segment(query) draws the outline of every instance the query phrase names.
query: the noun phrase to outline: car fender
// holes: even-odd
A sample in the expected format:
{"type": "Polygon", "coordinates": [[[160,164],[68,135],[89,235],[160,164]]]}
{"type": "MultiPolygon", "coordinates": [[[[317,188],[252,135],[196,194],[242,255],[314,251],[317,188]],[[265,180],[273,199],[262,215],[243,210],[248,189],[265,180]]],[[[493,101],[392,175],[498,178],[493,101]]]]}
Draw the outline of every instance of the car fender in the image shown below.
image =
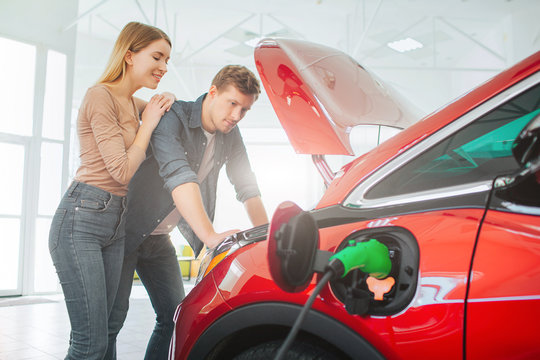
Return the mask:
{"type": "MultiPolygon", "coordinates": [[[[212,351],[224,339],[233,334],[250,328],[275,325],[290,328],[301,311],[301,307],[293,304],[273,302],[259,303],[244,306],[231,311],[214,322],[199,338],[191,350],[188,359],[206,359],[212,351]]],[[[340,322],[322,313],[310,310],[300,330],[326,341],[353,359],[384,359],[385,357],[363,338],[340,322]]]]}

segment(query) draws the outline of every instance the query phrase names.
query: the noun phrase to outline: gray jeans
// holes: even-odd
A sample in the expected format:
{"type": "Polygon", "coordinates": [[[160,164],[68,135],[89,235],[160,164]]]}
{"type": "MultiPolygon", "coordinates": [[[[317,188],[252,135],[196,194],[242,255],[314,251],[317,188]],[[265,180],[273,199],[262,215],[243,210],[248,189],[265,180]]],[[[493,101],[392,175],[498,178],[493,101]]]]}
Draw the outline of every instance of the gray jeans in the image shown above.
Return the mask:
{"type": "Polygon", "coordinates": [[[125,198],[113,195],[99,188],[83,183],[74,181],[66,192],[53,218],[49,235],[49,250],[63,290],[71,325],[71,334],[66,359],[103,359],[107,349],[107,339],[108,319],[118,287],[121,271],[125,237],[125,198]]]}

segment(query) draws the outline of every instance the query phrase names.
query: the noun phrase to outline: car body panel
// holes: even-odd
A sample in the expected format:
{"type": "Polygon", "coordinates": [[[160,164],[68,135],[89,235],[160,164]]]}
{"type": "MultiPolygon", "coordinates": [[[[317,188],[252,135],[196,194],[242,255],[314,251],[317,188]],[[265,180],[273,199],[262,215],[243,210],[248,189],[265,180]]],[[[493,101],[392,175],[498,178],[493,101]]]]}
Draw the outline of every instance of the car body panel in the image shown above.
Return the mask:
{"type": "Polygon", "coordinates": [[[490,210],[487,214],[479,238],[473,265],[472,276],[467,307],[467,358],[507,359],[512,358],[540,358],[540,348],[537,343],[540,332],[540,295],[539,291],[540,277],[539,255],[540,251],[540,216],[510,213],[490,210]]]}
{"type": "MultiPolygon", "coordinates": [[[[325,290],[312,306],[314,310],[333,317],[349,328],[360,334],[387,358],[403,358],[414,357],[420,344],[426,357],[440,357],[441,349],[451,358],[460,358],[462,353],[464,309],[467,277],[476,235],[470,228],[478,228],[484,210],[476,209],[449,209],[433,213],[405,215],[390,219],[376,219],[320,229],[320,249],[335,250],[336,244],[332,239],[344,239],[358,229],[375,228],[377,223],[399,227],[405,227],[414,234],[420,234],[425,241],[419,244],[422,253],[420,266],[423,270],[420,276],[419,288],[412,306],[405,312],[394,316],[376,317],[351,316],[329,289],[325,290]],[[425,218],[433,219],[434,225],[425,218]]],[[[306,291],[292,294],[281,290],[273,280],[267,263],[261,260],[267,255],[266,242],[261,242],[239,251],[232,257],[227,258],[210,272],[218,290],[214,295],[205,294],[204,298],[198,298],[196,302],[209,301],[207,307],[213,308],[215,299],[223,299],[233,311],[255,303],[283,302],[301,305],[305,303],[317,280],[316,275],[306,291]]],[[[221,312],[199,312],[200,321],[194,322],[201,325],[203,317],[205,326],[219,319],[221,312]]],[[[193,303],[189,298],[202,296],[190,293],[184,302],[193,303]]],[[[208,292],[214,291],[215,287],[206,286],[208,292]]]]}
{"type": "Polygon", "coordinates": [[[349,140],[349,134],[353,126],[361,124],[383,125],[404,128],[417,121],[419,117],[414,114],[414,110],[389,89],[383,87],[382,83],[360,66],[349,56],[337,50],[322,45],[287,39],[265,39],[260,42],[255,51],[255,62],[265,89],[283,127],[296,151],[305,154],[335,154],[354,155],[349,140]]]}
{"type": "MultiPolygon", "coordinates": [[[[435,214],[431,213],[400,216],[390,221],[393,226],[405,227],[414,234],[421,234],[426,241],[418,244],[422,253],[420,266],[422,270],[419,289],[411,308],[404,313],[393,316],[383,317],[367,316],[369,317],[351,316],[330,291],[322,293],[320,302],[316,300],[313,306],[315,310],[328,314],[362,335],[371,343],[376,343],[376,337],[385,342],[376,348],[388,358],[394,357],[385,350],[390,347],[400,354],[410,354],[413,359],[420,343],[426,357],[440,357],[441,349],[452,358],[460,357],[462,353],[464,307],[467,277],[476,234],[470,231],[470,226],[477,229],[484,210],[472,209],[443,210],[435,214]],[[434,222],[426,222],[426,217],[434,222]]],[[[238,264],[230,267],[249,269],[243,276],[237,279],[238,289],[229,289],[225,293],[218,284],[223,297],[232,308],[239,308],[249,303],[271,301],[283,301],[300,304],[304,304],[310,291],[297,294],[287,293],[278,288],[272,280],[267,266],[260,266],[260,256],[265,256],[266,250],[264,244],[257,244],[233,260],[238,264]]],[[[320,229],[320,249],[334,251],[337,244],[332,239],[344,239],[358,229],[364,229],[377,222],[388,224],[384,219],[374,219],[369,221],[346,224],[334,227],[320,229]]],[[[315,286],[316,277],[311,285],[315,286]]],[[[229,277],[229,271],[223,277],[229,277]]]]}
{"type": "MultiPolygon", "coordinates": [[[[182,324],[192,324],[193,328],[206,329],[216,318],[220,317],[232,309],[226,303],[215,286],[213,276],[208,276],[201,281],[200,285],[193,288],[188,295],[177,309],[174,317],[175,323],[182,324]],[[196,301],[189,301],[189,299],[196,299],[196,301]]],[[[183,351],[174,354],[170,354],[169,358],[182,359],[186,359],[190,349],[197,340],[199,336],[198,332],[193,331],[188,327],[175,328],[175,335],[172,340],[172,347],[183,351]],[[175,347],[178,341],[179,346],[175,347]]]]}

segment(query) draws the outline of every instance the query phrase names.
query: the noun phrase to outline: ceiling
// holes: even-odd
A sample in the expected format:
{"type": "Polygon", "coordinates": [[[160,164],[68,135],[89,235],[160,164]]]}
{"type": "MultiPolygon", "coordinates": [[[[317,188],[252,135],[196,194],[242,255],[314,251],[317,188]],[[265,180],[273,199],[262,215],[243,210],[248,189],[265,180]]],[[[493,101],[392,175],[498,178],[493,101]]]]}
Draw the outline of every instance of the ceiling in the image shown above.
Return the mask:
{"type": "Polygon", "coordinates": [[[260,0],[79,0],[79,16],[66,23],[65,29],[76,25],[79,36],[112,42],[125,24],[130,21],[139,21],[156,25],[168,33],[174,43],[170,69],[185,96],[195,97],[209,82],[218,69],[228,63],[243,64],[254,70],[253,57],[253,46],[261,37],[282,37],[302,39],[327,45],[341,50],[349,54],[410,98],[424,112],[429,111],[519,60],[540,49],[540,22],[536,19],[540,11],[540,1],[535,0],[260,0]],[[410,38],[422,44],[421,48],[401,53],[389,47],[387,43],[410,38]],[[426,94],[438,83],[442,88],[435,94],[426,94]]]}

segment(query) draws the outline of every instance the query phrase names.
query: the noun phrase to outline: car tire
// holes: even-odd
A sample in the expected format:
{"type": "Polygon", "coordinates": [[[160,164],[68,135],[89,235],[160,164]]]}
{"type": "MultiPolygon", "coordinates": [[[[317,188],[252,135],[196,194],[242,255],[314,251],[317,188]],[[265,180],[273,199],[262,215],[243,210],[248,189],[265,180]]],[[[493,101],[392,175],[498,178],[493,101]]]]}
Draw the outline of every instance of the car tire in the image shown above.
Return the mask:
{"type": "MultiPolygon", "coordinates": [[[[285,360],[341,360],[348,359],[347,357],[337,356],[336,354],[307,342],[295,342],[290,348],[285,356],[285,360]]],[[[245,350],[232,358],[235,360],[269,360],[273,359],[282,343],[282,341],[271,341],[269,342],[259,344],[245,350]]]]}

